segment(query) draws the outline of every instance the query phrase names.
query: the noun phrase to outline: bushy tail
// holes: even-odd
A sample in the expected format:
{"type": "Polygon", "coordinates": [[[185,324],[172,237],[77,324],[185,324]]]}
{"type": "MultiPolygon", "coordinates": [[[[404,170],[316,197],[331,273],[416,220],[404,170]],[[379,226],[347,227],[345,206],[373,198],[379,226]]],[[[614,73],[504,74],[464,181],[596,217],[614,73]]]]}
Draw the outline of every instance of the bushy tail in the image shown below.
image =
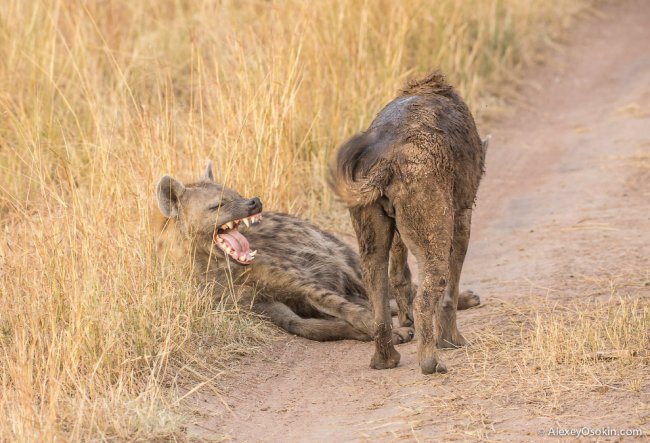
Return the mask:
{"type": "Polygon", "coordinates": [[[367,133],[361,133],[348,140],[338,151],[335,164],[331,170],[330,185],[334,192],[348,207],[364,206],[380,198],[390,177],[387,160],[383,158],[384,149],[378,136],[367,133]]]}

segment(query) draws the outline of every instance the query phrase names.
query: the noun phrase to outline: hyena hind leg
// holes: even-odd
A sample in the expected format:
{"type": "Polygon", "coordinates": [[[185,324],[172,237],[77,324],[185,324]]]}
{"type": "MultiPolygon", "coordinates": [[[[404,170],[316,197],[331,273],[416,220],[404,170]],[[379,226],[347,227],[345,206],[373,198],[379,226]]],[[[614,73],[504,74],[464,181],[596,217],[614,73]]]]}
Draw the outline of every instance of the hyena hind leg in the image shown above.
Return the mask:
{"type": "MultiPolygon", "coordinates": [[[[374,326],[374,322],[370,308],[370,303],[364,302],[363,306],[350,301],[340,295],[324,289],[309,288],[305,288],[305,294],[312,304],[320,310],[327,314],[338,318],[348,322],[354,327],[374,337],[377,332],[374,326]]],[[[401,344],[409,342],[414,338],[414,328],[407,326],[395,328],[391,331],[391,341],[393,345],[401,344]]]]}
{"type": "Polygon", "coordinates": [[[292,311],[288,306],[283,303],[274,301],[261,302],[254,305],[254,311],[259,314],[266,316],[276,325],[290,333],[305,338],[317,341],[330,341],[348,339],[363,341],[369,341],[373,339],[369,334],[354,328],[347,322],[338,318],[326,319],[302,318],[292,311]]]}
{"type": "MultiPolygon", "coordinates": [[[[282,285],[281,290],[299,299],[304,300],[322,313],[333,317],[339,321],[346,322],[352,329],[376,338],[377,330],[370,307],[371,303],[365,299],[361,305],[348,300],[345,296],[313,283],[307,282],[298,275],[294,275],[291,271],[283,270],[277,273],[278,278],[267,285],[267,289],[273,288],[271,285],[282,285]]],[[[404,343],[411,340],[415,334],[405,330],[391,334],[390,343],[397,344],[404,343]]],[[[297,317],[301,320],[313,320],[297,317]]],[[[327,319],[333,322],[334,319],[327,319]]],[[[288,327],[280,326],[286,329],[288,327]]]]}

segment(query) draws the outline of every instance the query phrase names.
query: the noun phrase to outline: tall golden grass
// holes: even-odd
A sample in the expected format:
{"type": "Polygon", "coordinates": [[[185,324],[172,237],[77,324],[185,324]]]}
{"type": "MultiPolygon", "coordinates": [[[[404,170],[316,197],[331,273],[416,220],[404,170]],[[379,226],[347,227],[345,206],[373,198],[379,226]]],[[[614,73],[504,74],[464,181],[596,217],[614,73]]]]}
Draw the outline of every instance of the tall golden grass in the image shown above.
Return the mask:
{"type": "Polygon", "coordinates": [[[248,195],[260,195],[266,207],[321,217],[338,210],[325,186],[326,165],[336,145],[364,126],[407,78],[438,68],[446,72],[479,117],[493,98],[520,72],[587,1],[480,0],[398,1],[367,0],[287,1],[147,0],[138,1],[6,0],[0,2],[0,232],[0,441],[183,438],[182,387],[177,382],[180,373],[193,374],[194,382],[210,382],[216,363],[250,348],[265,335],[258,323],[236,312],[215,308],[183,273],[159,265],[155,257],[153,184],[162,173],[196,175],[209,157],[215,161],[218,179],[248,195]]]}

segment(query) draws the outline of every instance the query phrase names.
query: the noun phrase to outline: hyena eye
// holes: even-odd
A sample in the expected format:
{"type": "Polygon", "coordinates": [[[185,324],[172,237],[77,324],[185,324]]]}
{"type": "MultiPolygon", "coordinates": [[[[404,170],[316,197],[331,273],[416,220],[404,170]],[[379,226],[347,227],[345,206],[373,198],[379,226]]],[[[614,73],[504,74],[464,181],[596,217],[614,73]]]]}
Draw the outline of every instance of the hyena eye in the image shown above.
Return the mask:
{"type": "Polygon", "coordinates": [[[220,202],[213,205],[211,205],[208,209],[213,211],[218,210],[221,206],[221,202],[220,202]]]}

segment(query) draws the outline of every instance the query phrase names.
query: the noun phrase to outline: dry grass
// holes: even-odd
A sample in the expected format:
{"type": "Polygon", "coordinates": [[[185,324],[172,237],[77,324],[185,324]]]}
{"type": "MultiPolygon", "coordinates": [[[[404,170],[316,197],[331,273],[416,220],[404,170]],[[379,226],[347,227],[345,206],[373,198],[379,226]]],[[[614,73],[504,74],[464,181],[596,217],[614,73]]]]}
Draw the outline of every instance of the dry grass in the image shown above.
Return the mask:
{"type": "Polygon", "coordinates": [[[504,84],[513,80],[521,67],[537,59],[537,51],[587,2],[496,0],[458,2],[454,0],[404,2],[340,0],[325,2],[207,1],[138,1],[6,0],[0,3],[0,221],[0,293],[3,309],[0,315],[0,441],[184,438],[180,376],[209,385],[219,361],[253,348],[268,333],[258,322],[236,311],[213,309],[212,301],[196,290],[184,272],[159,265],[155,257],[152,191],[154,180],[163,173],[198,172],[208,157],[216,160],[218,179],[248,195],[259,194],[267,207],[323,217],[340,212],[323,184],[326,165],[334,146],[365,125],[407,77],[438,67],[446,71],[480,117],[504,84]]]}
{"type": "Polygon", "coordinates": [[[472,340],[469,347],[443,352],[451,371],[447,374],[421,378],[409,373],[406,381],[385,403],[394,407],[370,422],[364,420],[360,431],[368,436],[367,440],[385,439],[458,441],[520,441],[527,431],[535,439],[537,429],[548,429],[552,426],[646,428],[650,410],[647,400],[650,367],[650,279],[647,270],[637,270],[614,276],[581,276],[574,285],[576,293],[571,292],[555,297],[542,293],[535,287],[528,296],[519,288],[515,290],[518,297],[507,297],[503,300],[493,299],[480,308],[469,324],[471,328],[466,336],[472,340]]]}
{"type": "MultiPolygon", "coordinates": [[[[489,320],[475,340],[458,358],[467,360],[468,365],[457,376],[481,386],[481,397],[488,399],[502,420],[522,420],[527,429],[536,429],[531,419],[536,418],[547,424],[560,422],[596,426],[603,426],[602,417],[607,415],[609,422],[643,427],[650,411],[643,398],[648,389],[646,381],[650,375],[650,297],[648,274],[644,271],[626,275],[624,279],[591,277],[582,279],[580,292],[598,294],[592,298],[580,296],[549,298],[548,294],[520,298],[516,304],[504,303],[497,308],[506,318],[499,314],[497,321],[489,320]],[[621,410],[626,411],[635,410],[634,418],[617,414],[617,409],[602,408],[616,399],[627,404],[621,410]],[[514,407],[513,413],[503,412],[514,407]]],[[[494,436],[494,428],[488,423],[482,428],[494,436]]],[[[467,408],[473,412],[476,406],[467,408]]]]}
{"type": "MultiPolygon", "coordinates": [[[[611,386],[615,389],[634,390],[637,382],[646,375],[650,356],[650,300],[646,298],[635,298],[622,297],[604,302],[582,302],[559,304],[532,298],[526,300],[528,306],[502,306],[498,308],[509,317],[494,327],[486,328],[467,351],[471,368],[475,375],[487,375],[486,368],[500,368],[498,372],[505,371],[509,376],[493,381],[500,386],[509,384],[509,389],[501,389],[500,394],[508,396],[511,401],[514,396],[537,399],[536,406],[548,413],[571,397],[576,398],[599,387],[611,386]]],[[[496,391],[485,395],[500,395],[496,391]]]]}

